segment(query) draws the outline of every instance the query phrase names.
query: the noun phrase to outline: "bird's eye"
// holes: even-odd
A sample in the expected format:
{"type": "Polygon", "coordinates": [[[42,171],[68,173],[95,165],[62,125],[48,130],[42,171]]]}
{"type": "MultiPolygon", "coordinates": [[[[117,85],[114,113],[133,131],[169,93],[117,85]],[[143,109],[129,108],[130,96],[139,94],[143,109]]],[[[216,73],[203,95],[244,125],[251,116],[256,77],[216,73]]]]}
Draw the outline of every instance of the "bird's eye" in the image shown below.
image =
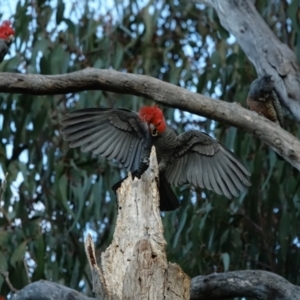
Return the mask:
{"type": "Polygon", "coordinates": [[[156,126],[160,126],[161,122],[158,122],[156,126]]]}

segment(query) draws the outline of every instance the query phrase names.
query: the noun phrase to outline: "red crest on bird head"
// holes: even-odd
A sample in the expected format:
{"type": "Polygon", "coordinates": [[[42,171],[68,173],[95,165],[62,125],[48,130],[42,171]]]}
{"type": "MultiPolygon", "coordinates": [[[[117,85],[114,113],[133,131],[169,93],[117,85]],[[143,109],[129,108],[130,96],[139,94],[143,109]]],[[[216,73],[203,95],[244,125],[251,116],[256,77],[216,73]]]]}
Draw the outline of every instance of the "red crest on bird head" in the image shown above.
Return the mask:
{"type": "Polygon", "coordinates": [[[0,39],[2,39],[6,40],[10,39],[15,35],[15,31],[12,27],[12,25],[10,21],[6,20],[0,25],[0,39]]]}
{"type": "Polygon", "coordinates": [[[151,124],[155,126],[158,133],[162,133],[165,130],[166,126],[165,120],[163,114],[163,112],[158,108],[159,107],[155,105],[153,106],[143,106],[139,111],[139,116],[141,120],[149,124],[151,124]]]}

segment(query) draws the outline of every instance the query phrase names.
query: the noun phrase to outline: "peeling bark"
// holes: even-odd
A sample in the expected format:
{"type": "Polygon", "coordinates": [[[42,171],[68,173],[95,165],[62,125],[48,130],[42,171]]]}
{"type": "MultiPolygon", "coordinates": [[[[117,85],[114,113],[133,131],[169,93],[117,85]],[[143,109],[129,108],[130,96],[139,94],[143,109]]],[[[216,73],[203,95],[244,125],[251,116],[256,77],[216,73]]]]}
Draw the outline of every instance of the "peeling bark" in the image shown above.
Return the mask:
{"type": "Polygon", "coordinates": [[[106,70],[100,69],[88,68],[83,70],[67,74],[59,75],[41,75],[6,73],[0,73],[0,92],[29,94],[42,95],[50,95],[68,93],[72,93],[87,90],[101,90],[110,91],[115,93],[136,95],[148,98],[165,105],[174,107],[213,119],[242,129],[254,135],[259,138],[274,149],[277,153],[296,168],[300,171],[300,141],[289,133],[269,120],[234,103],[229,103],[221,100],[217,100],[198,94],[192,92],[149,76],[124,73],[112,70],[106,70]]]}
{"type": "Polygon", "coordinates": [[[223,27],[236,37],[238,43],[241,47],[250,61],[255,66],[258,76],[268,75],[272,75],[275,80],[275,84],[276,92],[279,94],[281,103],[287,107],[297,121],[300,122],[300,67],[296,56],[290,48],[279,40],[256,9],[252,0],[196,0],[196,2],[205,4],[214,8],[216,11],[223,27]]]}
{"type": "Polygon", "coordinates": [[[85,246],[88,258],[92,271],[93,282],[94,291],[99,299],[175,299],[189,299],[190,279],[181,269],[178,265],[167,262],[165,248],[166,244],[163,234],[163,229],[159,207],[159,194],[157,186],[158,174],[158,167],[155,152],[153,147],[150,159],[150,166],[142,176],[140,180],[136,179],[132,180],[131,175],[126,179],[118,191],[118,215],[113,239],[111,244],[101,256],[101,267],[97,266],[92,239],[88,237],[85,246]]]}

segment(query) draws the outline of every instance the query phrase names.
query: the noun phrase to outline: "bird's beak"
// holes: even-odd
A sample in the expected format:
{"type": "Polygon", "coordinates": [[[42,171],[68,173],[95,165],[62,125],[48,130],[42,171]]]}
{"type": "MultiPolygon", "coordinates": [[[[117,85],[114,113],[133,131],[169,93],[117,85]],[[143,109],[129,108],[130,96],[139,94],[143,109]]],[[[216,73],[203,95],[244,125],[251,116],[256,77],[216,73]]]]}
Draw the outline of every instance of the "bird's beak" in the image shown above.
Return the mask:
{"type": "Polygon", "coordinates": [[[158,132],[157,133],[157,128],[151,123],[150,125],[149,123],[149,128],[152,136],[157,136],[158,132]]]}

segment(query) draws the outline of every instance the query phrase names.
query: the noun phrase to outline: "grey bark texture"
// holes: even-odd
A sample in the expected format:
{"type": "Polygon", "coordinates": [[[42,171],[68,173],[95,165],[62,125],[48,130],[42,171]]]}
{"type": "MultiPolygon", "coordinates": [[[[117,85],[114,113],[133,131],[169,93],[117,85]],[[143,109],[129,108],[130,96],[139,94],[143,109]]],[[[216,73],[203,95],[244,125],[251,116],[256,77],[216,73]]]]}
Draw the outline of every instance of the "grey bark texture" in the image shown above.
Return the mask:
{"type": "Polygon", "coordinates": [[[190,292],[191,296],[190,300],[212,300],[225,299],[237,297],[249,297],[260,300],[300,300],[300,287],[292,284],[279,275],[270,272],[258,270],[245,270],[243,271],[236,271],[224,273],[217,273],[206,276],[198,276],[192,279],[190,292]]]}
{"type": "Polygon", "coordinates": [[[258,76],[268,75],[272,75],[275,80],[275,88],[281,102],[292,114],[297,121],[300,122],[300,68],[295,54],[288,46],[280,41],[270,28],[263,18],[256,9],[253,0],[196,0],[196,2],[205,4],[214,8],[217,13],[223,27],[233,35],[234,35],[238,43],[254,66],[257,72],[258,76]]]}
{"type": "Polygon", "coordinates": [[[59,284],[49,281],[41,280],[30,284],[26,286],[21,290],[16,292],[10,299],[13,300],[95,300],[95,298],[91,298],[84,295],[74,290],[59,284]]]}
{"type": "Polygon", "coordinates": [[[166,243],[163,234],[163,229],[159,206],[158,175],[158,166],[154,148],[153,146],[150,158],[150,165],[146,172],[142,175],[140,180],[136,179],[132,180],[131,175],[126,179],[118,191],[118,215],[113,239],[111,244],[101,256],[101,263],[98,267],[93,242],[90,236],[87,239],[85,246],[88,259],[92,271],[93,283],[93,289],[98,299],[114,299],[118,300],[127,299],[174,299],[189,299],[190,279],[181,269],[178,265],[167,262],[165,249],[166,243]]]}
{"type": "MultiPolygon", "coordinates": [[[[273,273],[259,270],[245,270],[243,271],[236,271],[224,273],[217,273],[205,276],[197,276],[191,280],[190,295],[190,300],[221,300],[236,297],[249,297],[260,300],[300,300],[300,287],[292,284],[283,278],[273,273]]],[[[16,300],[96,300],[95,298],[91,298],[66,287],[52,282],[42,280],[30,284],[15,294],[11,299],[16,300]]],[[[136,270],[132,270],[132,277],[137,276],[136,270]]],[[[177,276],[181,274],[175,271],[177,276]]],[[[102,300],[103,298],[97,298],[102,300]]]]}
{"type": "Polygon", "coordinates": [[[149,76],[124,73],[112,70],[89,68],[83,70],[71,73],[60,75],[47,75],[4,73],[0,73],[0,92],[29,94],[40,95],[49,95],[73,93],[86,90],[103,90],[121,94],[128,94],[135,95],[151,99],[158,103],[177,108],[213,119],[242,129],[250,133],[259,138],[274,149],[276,152],[297,169],[300,170],[300,141],[291,134],[267,119],[234,103],[230,103],[220,100],[216,100],[199,94],[193,93],[185,89],[149,76]]]}

